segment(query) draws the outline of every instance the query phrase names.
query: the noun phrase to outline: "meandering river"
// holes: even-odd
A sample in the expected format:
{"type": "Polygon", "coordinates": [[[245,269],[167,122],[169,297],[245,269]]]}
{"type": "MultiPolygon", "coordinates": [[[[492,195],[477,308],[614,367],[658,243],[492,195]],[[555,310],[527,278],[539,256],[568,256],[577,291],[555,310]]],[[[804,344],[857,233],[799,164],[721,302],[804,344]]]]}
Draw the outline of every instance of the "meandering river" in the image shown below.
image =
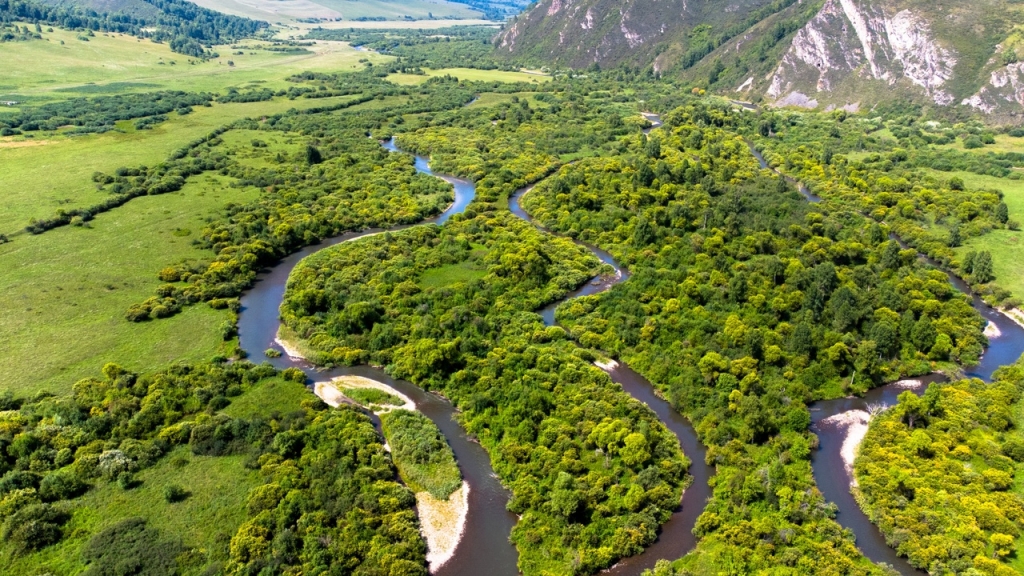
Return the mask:
{"type": "MultiPolygon", "coordinates": [[[[504,508],[510,496],[493,472],[488,455],[455,421],[456,410],[449,402],[410,383],[392,378],[378,368],[360,367],[320,370],[306,361],[287,357],[268,358],[264,351],[269,348],[282,349],[274,342],[280,326],[279,311],[290,272],[303,258],[334,245],[384,231],[378,228],[343,234],[293,254],[259,276],[255,285],[242,296],[239,317],[239,341],[254,363],[269,362],[279,369],[294,367],[302,369],[311,379],[324,380],[348,373],[383,381],[413,399],[419,409],[441,429],[451,446],[470,489],[467,527],[453,557],[435,573],[444,576],[466,576],[484,574],[491,576],[516,576],[518,555],[508,539],[517,518],[504,508]]],[[[705,463],[705,450],[689,422],[657,394],[652,384],[625,364],[606,369],[609,376],[634,398],[646,404],[677,437],[684,452],[692,463],[688,471],[694,481],[685,491],[679,508],[662,528],[657,541],[640,555],[625,559],[605,573],[617,575],[637,575],[660,559],[678,559],[697,544],[691,530],[711,493],[708,482],[714,470],[705,463]]],[[[884,538],[857,505],[849,491],[850,477],[840,454],[849,427],[833,422],[832,416],[870,406],[890,406],[906,385],[893,384],[870,391],[865,397],[818,402],[811,406],[812,426],[822,444],[811,458],[816,480],[826,498],[839,506],[838,522],[854,531],[859,548],[872,560],[891,564],[904,575],[920,573],[885,544],[884,538]]],[[[967,374],[988,380],[997,367],[1015,361],[1024,349],[1024,329],[985,304],[972,294],[974,308],[997,327],[1002,336],[993,339],[980,364],[967,374]]],[[[572,298],[599,293],[629,278],[629,272],[620,266],[609,253],[573,239],[615,270],[611,275],[600,276],[560,300],[539,311],[546,325],[554,325],[557,306],[572,298]]],[[[475,185],[467,180],[433,173],[425,157],[415,156],[416,170],[442,178],[454,185],[455,201],[441,215],[421,222],[443,224],[450,216],[463,212],[475,196],[475,185]]],[[[509,208],[515,215],[542,229],[521,207],[520,200],[533,186],[518,190],[509,200],[509,208]]],[[[811,203],[821,200],[800,183],[797,188],[811,203]]],[[[971,294],[963,282],[950,274],[951,281],[959,290],[971,294]]],[[[769,166],[762,155],[751,144],[751,149],[764,169],[769,166]]],[[[389,150],[398,151],[392,139],[382,144],[389,150]]],[[[661,120],[654,114],[645,114],[657,127],[661,120]]],[[[411,227],[403,224],[386,230],[397,231],[411,227]]]]}
{"type": "MultiPolygon", "coordinates": [[[[819,448],[812,454],[812,466],[816,482],[826,498],[838,506],[837,521],[854,533],[858,548],[874,562],[889,564],[903,575],[917,575],[926,573],[917,569],[886,544],[884,536],[861,509],[851,493],[852,473],[842,454],[842,450],[854,424],[840,415],[858,416],[874,410],[886,409],[896,404],[898,395],[907,389],[921,395],[926,389],[928,383],[945,379],[940,374],[915,379],[920,385],[909,386],[905,380],[870,390],[863,398],[846,398],[816,402],[811,405],[812,429],[820,440],[819,448]]],[[[966,370],[967,376],[990,381],[993,373],[998,367],[1015,362],[1024,352],[1024,329],[1005,315],[985,304],[964,281],[941,267],[933,260],[921,254],[922,259],[946,273],[954,287],[972,298],[972,307],[998,330],[999,336],[991,339],[979,364],[966,370]]],[[[748,141],[749,147],[762,168],[770,169],[797,186],[801,194],[810,202],[820,202],[821,198],[810,192],[806,186],[770,167],[761,153],[748,141]]],[[[904,249],[909,247],[901,240],[894,237],[904,249]]]]}
{"type": "MultiPolygon", "coordinates": [[[[238,323],[240,344],[254,363],[269,362],[279,369],[293,367],[302,369],[311,380],[324,380],[347,374],[360,375],[389,384],[412,399],[422,413],[433,421],[445,435],[452,448],[464,477],[470,487],[469,508],[465,531],[453,557],[435,573],[440,576],[516,575],[518,554],[507,539],[517,519],[505,507],[510,495],[493,472],[487,453],[455,421],[455,409],[449,402],[408,382],[391,378],[382,370],[366,366],[320,370],[308,362],[284,354],[274,359],[265,355],[268,347],[284,352],[275,341],[280,325],[279,310],[290,273],[302,259],[328,247],[385,231],[379,228],[340,235],[291,255],[258,277],[255,285],[242,296],[238,323]]],[[[689,471],[694,480],[684,494],[680,507],[663,527],[656,542],[641,554],[621,561],[605,573],[617,575],[637,575],[660,559],[672,560],[683,555],[695,545],[692,529],[710,493],[707,481],[712,471],[704,462],[705,451],[691,425],[657,394],[650,383],[627,366],[621,365],[607,370],[612,379],[633,397],[649,406],[663,423],[678,437],[684,452],[692,461],[689,471]]],[[[615,275],[599,277],[539,312],[547,325],[554,325],[554,308],[569,299],[602,291],[630,277],[609,254],[593,246],[582,244],[616,270],[615,275]]],[[[415,156],[417,171],[445,179],[455,187],[455,201],[441,215],[421,222],[442,224],[453,215],[464,211],[475,196],[475,185],[467,180],[433,173],[426,157],[415,156]]],[[[510,207],[515,214],[532,223],[531,219],[519,206],[517,200],[532,187],[518,191],[510,200],[510,207]]],[[[387,150],[398,151],[392,139],[382,144],[387,150]]],[[[647,114],[654,127],[661,125],[658,116],[647,114]]],[[[391,232],[406,229],[410,224],[386,229],[391,232]]]]}
{"type": "MultiPolygon", "coordinates": [[[[453,557],[435,573],[439,576],[464,576],[484,574],[491,576],[517,576],[518,553],[509,541],[509,535],[517,520],[515,515],[505,509],[511,495],[494,473],[487,453],[482,446],[467,434],[455,420],[456,410],[449,402],[406,381],[391,378],[382,370],[366,366],[320,370],[308,362],[283,355],[278,358],[266,357],[265,349],[283,350],[274,342],[280,326],[279,312],[289,274],[302,259],[328,247],[381,232],[380,228],[358,232],[343,234],[292,254],[258,277],[255,285],[242,296],[238,323],[240,344],[254,363],[269,362],[279,369],[293,367],[302,369],[311,380],[321,381],[348,374],[359,375],[386,383],[412,399],[420,412],[432,420],[445,436],[454,453],[463,476],[470,488],[468,499],[469,509],[464,532],[453,557]]],[[[426,158],[416,155],[415,164],[417,171],[442,178],[454,185],[455,201],[440,215],[421,222],[442,224],[455,214],[463,212],[475,196],[475,186],[470,181],[431,172],[426,158]]],[[[390,139],[383,146],[389,150],[398,151],[390,139]]],[[[402,225],[387,229],[393,231],[405,229],[410,225],[402,225]]]]}

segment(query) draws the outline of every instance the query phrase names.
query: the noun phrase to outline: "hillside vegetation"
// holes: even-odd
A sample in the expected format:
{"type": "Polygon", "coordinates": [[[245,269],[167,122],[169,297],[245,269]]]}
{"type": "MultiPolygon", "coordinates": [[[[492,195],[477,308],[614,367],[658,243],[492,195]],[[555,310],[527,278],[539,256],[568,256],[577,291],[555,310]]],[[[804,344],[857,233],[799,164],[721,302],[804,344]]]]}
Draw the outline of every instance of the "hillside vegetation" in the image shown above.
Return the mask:
{"type": "Polygon", "coordinates": [[[1024,460],[1024,441],[1019,428],[1019,402],[1024,380],[1021,365],[1002,368],[991,385],[970,379],[948,384],[932,384],[922,398],[904,391],[897,406],[873,419],[855,464],[856,489],[871,520],[879,525],[889,544],[908,557],[913,564],[932,573],[964,573],[973,568],[985,574],[1008,575],[1018,573],[1006,565],[1020,547],[1016,542],[1024,525],[1024,501],[1013,480],[1024,460]]]}
{"type": "Polygon", "coordinates": [[[919,2],[910,0],[819,0],[810,2],[756,0],[702,2],[635,0],[543,0],[512,20],[496,40],[497,53],[538,63],[585,68],[590,66],[643,68],[685,83],[689,87],[757,101],[814,108],[829,105],[857,107],[901,99],[944,105],[962,104],[1009,119],[1019,114],[1021,104],[1008,86],[1019,83],[1022,72],[1017,52],[1024,18],[1021,5],[1005,0],[919,2]]]}

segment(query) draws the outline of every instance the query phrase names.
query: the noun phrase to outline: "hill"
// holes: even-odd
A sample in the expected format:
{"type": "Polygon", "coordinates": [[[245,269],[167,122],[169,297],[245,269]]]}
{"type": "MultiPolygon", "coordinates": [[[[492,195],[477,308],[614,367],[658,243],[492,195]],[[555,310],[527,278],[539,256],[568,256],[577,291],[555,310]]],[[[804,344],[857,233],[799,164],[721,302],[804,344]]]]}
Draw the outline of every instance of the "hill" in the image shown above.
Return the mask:
{"type": "Polygon", "coordinates": [[[628,65],[643,68],[733,97],[807,107],[844,106],[859,107],[895,98],[942,106],[961,104],[1006,118],[1018,115],[1024,102],[1024,65],[1017,60],[1024,33],[1024,12],[1019,4],[1005,0],[979,0],[967,3],[950,0],[821,0],[801,3],[790,0],[669,0],[543,0],[512,21],[494,41],[499,53],[529,60],[576,68],[628,65]]]}

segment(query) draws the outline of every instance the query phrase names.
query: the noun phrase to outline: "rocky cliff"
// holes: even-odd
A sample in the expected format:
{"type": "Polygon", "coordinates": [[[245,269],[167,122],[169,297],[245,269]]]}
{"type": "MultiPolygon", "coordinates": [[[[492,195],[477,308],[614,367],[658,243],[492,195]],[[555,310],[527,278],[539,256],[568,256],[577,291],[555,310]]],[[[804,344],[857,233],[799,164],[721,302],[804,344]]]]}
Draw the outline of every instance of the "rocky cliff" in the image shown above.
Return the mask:
{"type": "Polygon", "coordinates": [[[1017,63],[1017,49],[1024,41],[1024,6],[1008,0],[793,0],[542,0],[508,25],[495,41],[498,52],[579,68],[594,64],[613,66],[625,63],[680,77],[696,86],[753,100],[763,99],[781,105],[858,107],[895,98],[943,106],[963,104],[991,114],[1014,114],[1024,111],[1024,64],[1017,63]]]}

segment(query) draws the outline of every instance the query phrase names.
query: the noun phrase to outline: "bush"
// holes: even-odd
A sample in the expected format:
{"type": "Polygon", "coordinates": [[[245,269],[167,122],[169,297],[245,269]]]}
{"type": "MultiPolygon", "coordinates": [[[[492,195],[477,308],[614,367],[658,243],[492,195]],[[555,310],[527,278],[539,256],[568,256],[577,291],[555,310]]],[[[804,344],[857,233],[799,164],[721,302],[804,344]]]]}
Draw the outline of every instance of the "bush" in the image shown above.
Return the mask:
{"type": "Polygon", "coordinates": [[[7,518],[0,533],[0,539],[11,544],[17,553],[24,553],[29,551],[41,549],[57,542],[62,538],[62,526],[70,519],[70,515],[63,507],[47,504],[37,504],[24,507],[7,518]]]}
{"type": "Polygon", "coordinates": [[[984,143],[979,137],[975,136],[970,136],[964,140],[963,144],[964,148],[969,149],[975,149],[984,147],[984,143]]]}
{"type": "Polygon", "coordinates": [[[81,553],[82,559],[88,566],[82,576],[106,576],[135,574],[150,576],[171,576],[176,573],[176,558],[185,550],[179,540],[162,539],[159,531],[146,526],[146,521],[141,518],[129,518],[104,529],[93,536],[83,547],[81,553]]]}
{"type": "Polygon", "coordinates": [[[177,503],[183,501],[189,497],[190,493],[184,488],[178,485],[171,484],[165,487],[164,492],[164,498],[167,503],[177,503]]]}
{"type": "Polygon", "coordinates": [[[74,498],[84,493],[89,486],[83,481],[70,469],[65,469],[54,471],[44,477],[40,484],[39,492],[42,499],[50,502],[54,501],[74,498]]]}

